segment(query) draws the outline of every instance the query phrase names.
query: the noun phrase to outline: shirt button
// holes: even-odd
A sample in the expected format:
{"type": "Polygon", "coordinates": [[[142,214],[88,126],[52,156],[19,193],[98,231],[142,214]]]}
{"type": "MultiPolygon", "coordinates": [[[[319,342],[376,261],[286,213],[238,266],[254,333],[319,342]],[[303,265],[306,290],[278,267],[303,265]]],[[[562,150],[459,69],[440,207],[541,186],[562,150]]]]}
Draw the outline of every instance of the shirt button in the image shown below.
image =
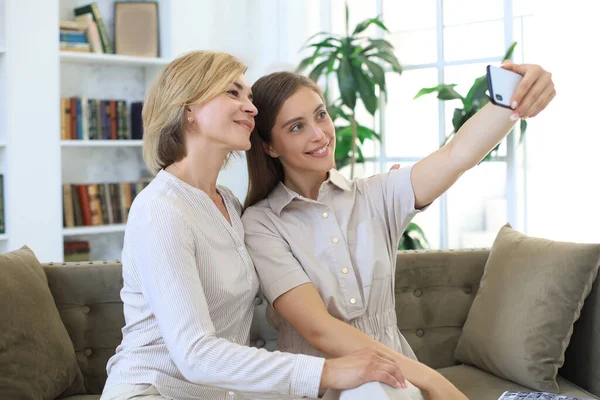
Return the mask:
{"type": "Polygon", "coordinates": [[[322,217],[326,219],[327,217],[328,219],[328,213],[326,212],[325,211],[322,215],[322,217]]]}
{"type": "Polygon", "coordinates": [[[246,249],[242,246],[241,246],[237,248],[239,249],[238,250],[241,252],[242,252],[246,249]]]}
{"type": "Polygon", "coordinates": [[[348,269],[347,268],[343,268],[342,271],[345,275],[346,274],[348,273],[348,269]]]}
{"type": "Polygon", "coordinates": [[[351,304],[355,304],[356,302],[355,298],[351,298],[350,301],[351,304]]]}
{"type": "Polygon", "coordinates": [[[336,244],[339,242],[339,239],[334,237],[332,240],[333,243],[336,244]]]}

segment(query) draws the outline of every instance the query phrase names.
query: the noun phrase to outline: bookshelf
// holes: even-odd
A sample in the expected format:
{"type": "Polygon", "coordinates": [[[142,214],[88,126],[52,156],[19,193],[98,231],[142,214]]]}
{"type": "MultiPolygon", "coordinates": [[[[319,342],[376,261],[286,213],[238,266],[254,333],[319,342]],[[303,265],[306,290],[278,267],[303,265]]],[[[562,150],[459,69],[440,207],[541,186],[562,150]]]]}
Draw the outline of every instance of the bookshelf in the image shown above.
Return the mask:
{"type": "MultiPolygon", "coordinates": [[[[112,54],[85,53],[64,51],[58,51],[60,75],[60,98],[83,97],[90,99],[125,100],[129,109],[131,103],[143,101],[148,87],[161,70],[170,62],[170,53],[166,41],[161,37],[160,57],[154,58],[112,54]]],[[[138,181],[148,176],[142,159],[142,140],[61,140],[60,145],[62,178],[60,186],[80,184],[84,185],[138,181]]],[[[89,242],[93,259],[120,259],[125,224],[109,224],[88,226],[61,227],[61,240],[84,240],[89,242]]],[[[110,0],[96,0],[110,39],[114,45],[113,28],[114,1],[110,0]]],[[[89,4],[90,0],[60,0],[59,20],[74,20],[73,8],[89,4]]],[[[169,31],[167,18],[163,18],[163,12],[168,16],[168,10],[171,5],[171,1],[159,1],[160,35],[165,36],[169,31]]]]}
{"type": "MultiPolygon", "coordinates": [[[[272,40],[286,24],[259,23],[260,29],[256,29],[256,21],[294,20],[296,14],[276,7],[277,0],[256,1],[240,0],[240,8],[221,2],[190,0],[158,0],[160,57],[151,59],[110,54],[67,53],[59,49],[59,20],[73,20],[73,8],[90,4],[92,0],[0,0],[0,171],[4,176],[6,234],[0,236],[0,251],[9,251],[28,245],[42,263],[63,261],[63,240],[89,239],[94,259],[119,259],[121,254],[124,227],[120,225],[64,228],[62,185],[122,182],[135,182],[145,174],[141,141],[61,141],[61,98],[83,96],[93,99],[121,99],[129,102],[143,100],[149,85],[169,60],[185,52],[200,49],[226,51],[238,56],[249,66],[248,79],[253,81],[274,66],[287,62],[287,42],[276,48],[272,40]]],[[[245,171],[242,161],[233,160],[233,165],[225,169],[220,183],[230,187],[241,199],[245,193],[245,171]]],[[[113,39],[113,0],[96,0],[108,29],[109,39],[113,39]]],[[[296,49],[309,35],[295,29],[289,31],[302,38],[296,49]]]]}

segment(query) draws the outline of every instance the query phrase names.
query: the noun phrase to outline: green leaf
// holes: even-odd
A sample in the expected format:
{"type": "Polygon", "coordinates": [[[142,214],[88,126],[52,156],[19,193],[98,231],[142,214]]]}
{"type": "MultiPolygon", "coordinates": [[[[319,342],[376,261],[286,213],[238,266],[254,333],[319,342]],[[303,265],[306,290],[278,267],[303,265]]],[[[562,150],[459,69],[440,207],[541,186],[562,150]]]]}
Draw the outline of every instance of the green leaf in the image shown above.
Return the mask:
{"type": "Polygon", "coordinates": [[[358,163],[364,163],[364,157],[361,148],[358,146],[356,146],[357,156],[355,162],[358,163]]]}
{"type": "Polygon", "coordinates": [[[318,81],[320,77],[328,66],[330,61],[327,59],[316,66],[309,75],[309,78],[314,82],[318,82],[318,81]]]}
{"type": "Polygon", "coordinates": [[[439,90],[437,98],[441,100],[448,100],[459,99],[463,100],[463,98],[458,92],[457,93],[453,87],[445,87],[440,90],[439,90]]]}
{"type": "Polygon", "coordinates": [[[336,139],[335,158],[337,167],[341,168],[348,163],[350,159],[349,154],[351,150],[352,144],[351,140],[351,136],[345,136],[337,135],[336,139]]]}
{"type": "Polygon", "coordinates": [[[380,49],[388,49],[392,51],[393,53],[394,48],[392,44],[388,41],[384,39],[369,39],[370,43],[380,49]]]}
{"type": "MultiPolygon", "coordinates": [[[[332,104],[327,107],[328,114],[329,112],[330,117],[334,123],[337,118],[340,118],[347,121],[348,122],[350,122],[350,118],[347,113],[343,110],[341,106],[337,106],[332,104]]],[[[336,130],[337,132],[337,127],[336,130]]]]}
{"type": "Polygon", "coordinates": [[[413,223],[410,223],[404,233],[402,234],[398,249],[401,250],[415,250],[426,249],[430,247],[429,242],[428,242],[422,229],[417,225],[413,223]]]}
{"type": "Polygon", "coordinates": [[[341,58],[339,67],[337,71],[338,83],[343,102],[347,106],[354,111],[356,104],[356,90],[357,92],[356,84],[354,80],[352,72],[352,68],[347,58],[341,58]]]}
{"type": "MultiPolygon", "coordinates": [[[[393,45],[387,41],[383,39],[368,39],[370,43],[362,52],[363,53],[360,53],[365,55],[370,51],[374,49],[375,49],[379,52],[383,52],[387,51],[393,54],[394,50],[393,45]]],[[[369,54],[368,56],[372,55],[373,54],[369,54]]]]}
{"type": "Polygon", "coordinates": [[[523,140],[524,140],[528,125],[526,120],[522,119],[521,118],[520,125],[520,131],[519,144],[522,144],[523,140]]]}
{"type": "Polygon", "coordinates": [[[381,91],[384,92],[386,91],[385,73],[383,69],[380,65],[369,60],[361,56],[361,58],[364,62],[371,73],[373,80],[378,86],[381,91]]]}
{"type": "Polygon", "coordinates": [[[370,25],[374,24],[378,26],[383,30],[386,32],[390,32],[380,19],[379,17],[374,17],[376,18],[372,18],[364,20],[357,24],[352,34],[352,36],[354,36],[362,32],[367,29],[370,25]]]}
{"type": "Polygon", "coordinates": [[[296,72],[299,73],[303,72],[309,65],[311,65],[314,60],[314,56],[310,56],[302,60],[299,65],[296,69],[296,72]]]}
{"type": "Polygon", "coordinates": [[[466,115],[464,110],[457,107],[454,111],[452,120],[452,124],[455,131],[457,131],[464,122],[463,120],[465,115],[466,115]]]}
{"type": "MultiPolygon", "coordinates": [[[[362,144],[366,140],[376,140],[374,139],[380,140],[380,135],[376,133],[372,130],[366,127],[361,125],[357,125],[357,137],[362,144]]],[[[347,137],[352,138],[352,130],[351,126],[346,126],[336,131],[337,137],[347,137]]]]}
{"type": "Polygon", "coordinates": [[[415,95],[413,99],[416,99],[424,95],[430,94],[435,92],[439,92],[438,93],[442,90],[446,88],[453,89],[458,84],[448,84],[450,85],[444,84],[440,84],[440,85],[433,87],[427,88],[423,88],[415,95]]]}
{"type": "Polygon", "coordinates": [[[402,68],[396,56],[393,54],[387,51],[383,50],[376,53],[370,54],[369,53],[368,57],[373,57],[380,58],[380,59],[389,63],[392,68],[393,71],[396,72],[400,73],[402,72],[402,68]]]}
{"type": "Polygon", "coordinates": [[[331,37],[335,38],[338,35],[333,35],[329,32],[324,31],[320,31],[310,36],[305,42],[306,43],[308,43],[318,36],[323,35],[332,35],[331,37]]]}
{"type": "Polygon", "coordinates": [[[334,40],[338,40],[329,36],[328,38],[320,42],[311,44],[307,47],[314,47],[318,49],[323,48],[339,48],[339,46],[340,45],[331,43],[330,41],[334,40]]]}
{"type": "Polygon", "coordinates": [[[349,24],[349,10],[347,1],[345,1],[345,28],[346,36],[349,36],[349,30],[348,32],[349,24]]]}
{"type": "Polygon", "coordinates": [[[503,61],[507,60],[512,58],[516,45],[517,47],[518,42],[513,42],[511,46],[508,49],[503,58],[503,61]]]}
{"type": "Polygon", "coordinates": [[[487,96],[488,84],[486,76],[482,76],[475,79],[475,80],[467,95],[465,99],[464,104],[466,110],[470,110],[474,103],[481,103],[481,99],[487,96]]]}
{"type": "Polygon", "coordinates": [[[377,110],[378,106],[378,101],[377,97],[375,93],[375,86],[373,82],[365,75],[365,71],[358,68],[353,68],[353,74],[358,90],[360,97],[368,112],[373,116],[377,110]]]}

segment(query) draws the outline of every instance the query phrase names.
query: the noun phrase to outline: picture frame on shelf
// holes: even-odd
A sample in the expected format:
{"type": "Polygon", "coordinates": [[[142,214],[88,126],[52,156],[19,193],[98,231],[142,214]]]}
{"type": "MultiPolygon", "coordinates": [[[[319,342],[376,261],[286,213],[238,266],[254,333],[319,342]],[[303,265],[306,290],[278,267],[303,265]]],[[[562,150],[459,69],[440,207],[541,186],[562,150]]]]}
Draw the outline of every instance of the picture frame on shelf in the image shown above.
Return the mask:
{"type": "Polygon", "coordinates": [[[160,57],[159,42],[159,17],[158,2],[136,1],[138,2],[126,2],[118,1],[114,3],[114,27],[115,49],[115,54],[143,57],[149,57],[156,58],[160,57]]]}

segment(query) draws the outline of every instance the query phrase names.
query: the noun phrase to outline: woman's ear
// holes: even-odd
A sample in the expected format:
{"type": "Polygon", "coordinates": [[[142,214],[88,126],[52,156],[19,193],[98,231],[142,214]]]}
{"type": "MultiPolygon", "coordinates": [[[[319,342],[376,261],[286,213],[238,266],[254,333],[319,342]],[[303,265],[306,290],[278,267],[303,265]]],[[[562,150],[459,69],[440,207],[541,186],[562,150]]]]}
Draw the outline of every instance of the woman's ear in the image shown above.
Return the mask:
{"type": "Polygon", "coordinates": [[[266,154],[267,154],[273,158],[277,158],[279,155],[275,151],[270,144],[266,143],[263,142],[263,148],[266,154]]]}

